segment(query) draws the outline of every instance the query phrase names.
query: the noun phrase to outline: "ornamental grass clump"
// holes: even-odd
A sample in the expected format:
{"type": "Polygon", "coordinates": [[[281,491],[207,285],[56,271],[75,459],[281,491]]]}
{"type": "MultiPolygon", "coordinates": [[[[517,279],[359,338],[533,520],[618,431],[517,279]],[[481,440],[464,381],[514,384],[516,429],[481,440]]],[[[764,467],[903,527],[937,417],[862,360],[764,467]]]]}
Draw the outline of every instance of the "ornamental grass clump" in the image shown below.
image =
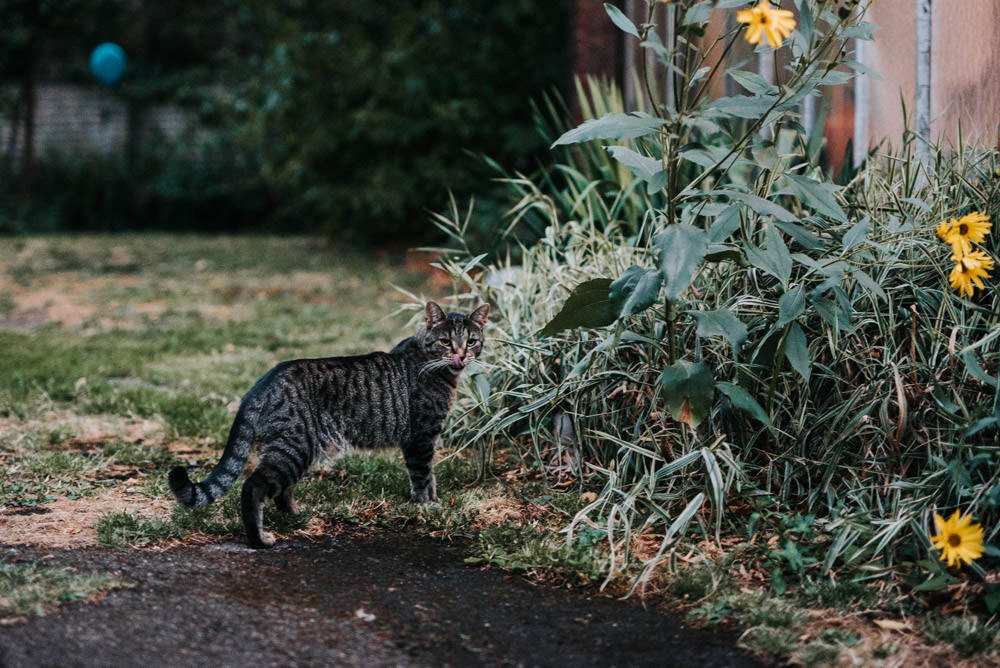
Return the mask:
{"type": "MultiPolygon", "coordinates": [[[[962,146],[938,151],[933,173],[919,179],[910,135],[898,153],[876,157],[845,187],[833,184],[818,162],[822,128],[807,136],[801,124],[801,102],[819,87],[847,82],[860,67],[852,58],[853,44],[873,32],[856,3],[795,1],[796,27],[781,46],[790,56],[774,80],[707,55],[746,47],[742,24],[710,36],[704,25],[712,11],[733,11],[746,3],[674,1],[664,8],[671,30],[658,30],[651,11],[640,28],[608,4],[610,19],[675,75],[670,92],[647,85],[645,112],[608,111],[553,136],[553,148],[593,156],[599,148],[623,167],[616,189],[606,168],[588,184],[584,167],[568,159],[536,180],[521,176],[511,186],[517,200],[514,216],[531,214],[543,227],[540,241],[520,248],[520,261],[489,264],[463,246],[460,216],[438,220],[460,243],[441,262],[469,292],[468,300],[490,299],[496,306],[494,357],[473,375],[448,438],[480,446],[488,463],[494,448],[509,443],[526,464],[562,486],[575,482],[589,501],[566,525],[567,542],[583,527],[602,533],[610,555],[608,578],[626,574],[641,586],[695,541],[750,540],[749,566],[770,574],[775,592],[837,576],[909,568],[927,552],[923,519],[932,507],[961,505],[981,519],[984,545],[996,540],[1000,489],[998,421],[1000,417],[1000,302],[986,289],[977,302],[960,298],[942,280],[949,272],[926,229],[963,211],[1000,212],[996,153],[962,146]],[[744,90],[738,95],[712,97],[713,82],[726,77],[744,90]],[[620,203],[627,200],[643,214],[624,221],[620,203]]],[[[976,242],[970,225],[969,242],[995,254],[989,238],[976,242]]]]}

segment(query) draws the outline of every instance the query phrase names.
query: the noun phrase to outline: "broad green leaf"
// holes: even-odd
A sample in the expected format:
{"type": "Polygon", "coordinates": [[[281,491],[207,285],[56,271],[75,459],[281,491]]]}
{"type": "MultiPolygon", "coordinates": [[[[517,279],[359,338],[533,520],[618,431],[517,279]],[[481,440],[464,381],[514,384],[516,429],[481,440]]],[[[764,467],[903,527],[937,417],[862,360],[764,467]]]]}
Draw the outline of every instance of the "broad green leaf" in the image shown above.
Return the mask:
{"type": "Polygon", "coordinates": [[[668,173],[663,170],[662,162],[658,159],[642,155],[625,146],[609,146],[605,149],[619,162],[625,166],[639,179],[647,183],[647,192],[652,195],[667,185],[668,173]]]}
{"type": "Polygon", "coordinates": [[[870,222],[868,217],[865,217],[844,234],[843,241],[843,247],[845,251],[850,249],[862,243],[866,238],[870,228],[870,222]]]}
{"type": "Polygon", "coordinates": [[[737,247],[728,246],[720,244],[710,244],[708,252],[703,260],[706,262],[713,262],[732,261],[745,266],[744,255],[737,247]]]}
{"type": "Polygon", "coordinates": [[[759,214],[773,216],[777,219],[784,222],[795,222],[799,219],[793,214],[779,205],[766,199],[762,198],[758,196],[733,190],[722,189],[705,192],[704,196],[726,196],[732,201],[740,202],[759,214]]]}
{"type": "Polygon", "coordinates": [[[840,261],[821,266],[819,271],[827,278],[814,289],[812,294],[818,295],[829,289],[838,287],[841,283],[843,279],[843,274],[848,267],[847,263],[840,261]]]}
{"type": "Polygon", "coordinates": [[[798,13],[797,29],[802,35],[803,39],[807,44],[811,41],[814,29],[814,18],[812,8],[812,0],[795,0],[796,6],[798,13]]]}
{"type": "Polygon", "coordinates": [[[638,30],[631,20],[615,6],[609,3],[604,3],[604,6],[612,22],[621,30],[638,38],[639,36],[638,30]]]}
{"type": "Polygon", "coordinates": [[[657,118],[643,112],[632,112],[630,113],[616,113],[608,114],[598,119],[587,120],[577,127],[566,132],[555,141],[551,147],[578,143],[598,139],[607,139],[620,140],[631,139],[655,133],[667,122],[663,119],[657,118]]]}
{"type": "Polygon", "coordinates": [[[544,337],[550,336],[568,328],[585,327],[600,327],[609,325],[617,319],[618,309],[610,298],[610,287],[612,280],[608,278],[595,278],[580,284],[572,291],[558,314],[541,330],[540,335],[544,337]]]}
{"type": "Polygon", "coordinates": [[[714,381],[711,371],[704,362],[693,363],[684,360],[680,360],[665,368],[659,379],[661,393],[673,418],[695,428],[709,415],[714,395],[714,381]]]}
{"type": "Polygon", "coordinates": [[[822,247],[822,243],[811,230],[797,223],[792,223],[775,220],[774,223],[779,229],[787,234],[804,247],[808,249],[817,249],[822,247]]]}
{"type": "Polygon", "coordinates": [[[773,225],[767,225],[766,230],[767,248],[762,250],[748,244],[745,248],[749,262],[756,267],[774,276],[781,282],[782,286],[786,288],[790,278],[792,266],[792,258],[780,234],[773,225]]]}
{"type": "Polygon", "coordinates": [[[737,69],[730,69],[727,72],[737,83],[749,92],[758,95],[774,94],[778,91],[777,87],[766,81],[763,77],[756,73],[737,69]]]}
{"type": "Polygon", "coordinates": [[[657,261],[665,283],[666,299],[676,300],[687,288],[709,249],[709,238],[705,230],[688,224],[672,224],[654,238],[653,244],[658,254],[657,261]]]}
{"type": "Polygon", "coordinates": [[[706,106],[706,110],[719,112],[734,117],[754,120],[762,118],[766,114],[775,106],[776,96],[765,96],[759,95],[754,97],[744,96],[721,97],[712,101],[706,106]]]}
{"type": "Polygon", "coordinates": [[[847,28],[841,32],[839,38],[844,40],[852,38],[870,41],[873,39],[873,32],[881,28],[874,24],[862,21],[856,25],[847,28]]]}
{"type": "Polygon", "coordinates": [[[792,322],[789,328],[785,343],[785,353],[786,357],[794,369],[808,382],[811,371],[811,362],[809,358],[808,349],[805,336],[803,331],[797,322],[792,322]]]}
{"type": "Polygon", "coordinates": [[[847,72],[839,70],[831,70],[827,72],[819,79],[818,84],[827,86],[840,85],[848,82],[856,76],[853,72],[847,72]]]}
{"type": "Polygon", "coordinates": [[[859,268],[852,266],[850,270],[861,287],[876,295],[879,300],[887,302],[887,295],[881,286],[865,272],[859,268]]]}
{"type": "Polygon", "coordinates": [[[712,2],[704,0],[691,6],[685,14],[683,21],[683,25],[688,25],[701,24],[707,22],[713,9],[712,2]]]}
{"type": "Polygon", "coordinates": [[[718,216],[709,229],[710,240],[715,243],[719,243],[728,239],[740,227],[740,211],[738,206],[734,205],[730,205],[723,211],[718,216]]]}
{"type": "Polygon", "coordinates": [[[965,365],[967,373],[974,378],[993,387],[998,387],[998,378],[988,374],[979,363],[973,350],[962,350],[961,357],[965,365]]]}
{"type": "Polygon", "coordinates": [[[688,311],[697,321],[696,335],[703,338],[715,336],[723,336],[729,341],[733,349],[734,357],[738,354],[739,348],[746,339],[748,331],[746,325],[742,322],[729,310],[725,308],[722,308],[710,311],[688,311]]]}
{"type": "Polygon", "coordinates": [[[840,330],[845,330],[849,328],[850,324],[851,314],[849,311],[845,313],[840,307],[839,303],[821,296],[814,294],[810,299],[811,304],[816,313],[829,325],[840,330]]]}
{"type": "Polygon", "coordinates": [[[792,192],[804,203],[811,207],[818,213],[840,222],[847,222],[847,216],[834,197],[834,193],[842,189],[840,186],[819,182],[807,177],[791,174],[784,174],[792,192]]]}
{"type": "Polygon", "coordinates": [[[876,71],[855,60],[848,60],[841,63],[858,73],[872,78],[876,80],[881,80],[884,78],[876,71]]]}
{"type": "Polygon", "coordinates": [[[800,284],[786,291],[779,299],[779,317],[775,325],[779,327],[793,321],[804,312],[806,303],[806,295],[804,286],[800,284]]]}
{"type": "Polygon", "coordinates": [[[754,398],[751,394],[741,387],[729,382],[723,381],[716,383],[716,387],[720,392],[728,397],[733,406],[747,413],[770,430],[773,431],[773,426],[767,414],[761,406],[754,398]]]}
{"type": "Polygon", "coordinates": [[[662,284],[662,275],[658,269],[646,269],[636,266],[632,266],[618,279],[610,285],[610,296],[612,303],[618,306],[618,314],[622,317],[643,311],[658,302],[660,288],[662,284]]]}

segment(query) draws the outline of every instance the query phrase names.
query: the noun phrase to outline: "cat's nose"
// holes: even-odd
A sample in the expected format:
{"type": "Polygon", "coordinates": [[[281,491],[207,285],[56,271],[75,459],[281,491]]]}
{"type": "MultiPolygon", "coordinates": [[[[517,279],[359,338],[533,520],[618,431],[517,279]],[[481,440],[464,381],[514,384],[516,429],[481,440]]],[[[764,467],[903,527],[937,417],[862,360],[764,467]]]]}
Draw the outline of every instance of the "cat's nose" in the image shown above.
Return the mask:
{"type": "Polygon", "coordinates": [[[450,364],[453,368],[460,369],[464,368],[464,360],[457,354],[452,354],[451,357],[450,364]]]}

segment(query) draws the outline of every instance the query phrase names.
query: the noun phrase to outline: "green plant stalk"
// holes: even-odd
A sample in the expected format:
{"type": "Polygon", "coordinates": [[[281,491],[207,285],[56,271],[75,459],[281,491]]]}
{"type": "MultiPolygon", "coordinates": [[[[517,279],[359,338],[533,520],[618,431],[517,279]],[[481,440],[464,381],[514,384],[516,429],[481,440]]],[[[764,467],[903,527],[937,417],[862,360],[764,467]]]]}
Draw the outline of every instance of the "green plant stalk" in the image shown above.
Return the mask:
{"type": "Polygon", "coordinates": [[[666,334],[668,363],[672,365],[676,362],[676,337],[675,326],[672,314],[672,304],[669,298],[665,296],[664,301],[664,315],[666,334]]]}

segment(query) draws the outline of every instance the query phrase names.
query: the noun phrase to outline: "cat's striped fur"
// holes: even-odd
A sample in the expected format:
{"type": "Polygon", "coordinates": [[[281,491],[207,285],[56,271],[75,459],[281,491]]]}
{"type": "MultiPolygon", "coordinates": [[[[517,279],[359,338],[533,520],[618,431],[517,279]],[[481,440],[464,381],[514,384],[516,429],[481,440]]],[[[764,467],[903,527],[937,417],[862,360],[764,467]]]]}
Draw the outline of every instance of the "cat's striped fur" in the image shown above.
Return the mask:
{"type": "Polygon", "coordinates": [[[489,309],[485,303],[470,314],[447,313],[432,301],[425,308],[425,327],[387,353],[377,352],[362,356],[296,360],[281,363],[264,375],[242,399],[222,457],[205,481],[193,484],[183,466],[170,471],[169,484],[178,502],[192,507],[208,504],[225,494],[241,475],[254,444],[258,447],[259,463],[242,486],[241,513],[249,546],[257,548],[273,545],[274,537],[262,528],[262,510],[265,499],[274,498],[279,510],[296,512],[291,489],[316,459],[354,448],[401,446],[410,478],[412,499],[419,504],[437,501],[432,462],[434,446],[454,397],[459,372],[482,352],[483,332],[489,309]]]}

